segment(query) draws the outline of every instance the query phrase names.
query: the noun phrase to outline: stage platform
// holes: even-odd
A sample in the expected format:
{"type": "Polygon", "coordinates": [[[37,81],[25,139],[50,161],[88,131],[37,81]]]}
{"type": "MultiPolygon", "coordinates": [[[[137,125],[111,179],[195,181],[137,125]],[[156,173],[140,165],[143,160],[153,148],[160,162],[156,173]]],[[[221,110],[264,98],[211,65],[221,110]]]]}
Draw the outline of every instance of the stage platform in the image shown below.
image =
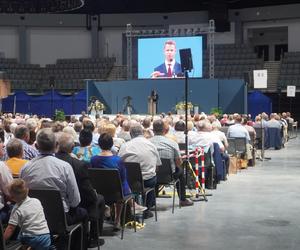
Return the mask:
{"type": "MultiPolygon", "coordinates": [[[[184,100],[184,79],[173,78],[175,79],[159,79],[154,80],[150,79],[142,80],[120,81],[108,81],[102,82],[91,80],[87,81],[87,100],[94,96],[104,103],[107,108],[105,113],[114,114],[120,112],[126,113],[126,97],[130,97],[133,110],[133,113],[140,114],[148,114],[148,104],[147,102],[152,90],[155,90],[159,96],[158,105],[158,113],[165,112],[175,112],[175,105],[179,102],[184,100]]],[[[211,109],[218,107],[222,109],[225,113],[247,113],[247,87],[243,80],[234,79],[224,80],[213,79],[211,80],[195,78],[190,78],[189,83],[188,99],[195,105],[199,105],[199,112],[210,113],[211,109]]]]}

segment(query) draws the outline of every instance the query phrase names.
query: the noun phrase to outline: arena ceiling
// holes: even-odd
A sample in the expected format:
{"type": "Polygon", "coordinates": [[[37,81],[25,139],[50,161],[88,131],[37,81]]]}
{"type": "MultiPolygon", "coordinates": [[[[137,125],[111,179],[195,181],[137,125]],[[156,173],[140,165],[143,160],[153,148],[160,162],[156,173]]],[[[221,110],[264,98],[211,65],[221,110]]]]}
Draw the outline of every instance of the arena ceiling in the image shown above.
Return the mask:
{"type": "Polygon", "coordinates": [[[157,12],[166,13],[170,12],[193,11],[210,10],[215,5],[223,6],[224,9],[239,9],[243,8],[267,6],[299,3],[299,0],[0,0],[0,13],[56,13],[61,12],[90,14],[113,13],[138,13],[157,12]]]}
{"type": "Polygon", "coordinates": [[[81,11],[85,11],[90,12],[97,11],[101,13],[134,13],[157,12],[162,12],[166,13],[170,12],[193,11],[209,10],[212,4],[221,4],[225,5],[229,9],[237,9],[253,7],[277,5],[299,3],[299,0],[113,0],[109,1],[91,0],[87,0],[85,5],[81,11]]]}

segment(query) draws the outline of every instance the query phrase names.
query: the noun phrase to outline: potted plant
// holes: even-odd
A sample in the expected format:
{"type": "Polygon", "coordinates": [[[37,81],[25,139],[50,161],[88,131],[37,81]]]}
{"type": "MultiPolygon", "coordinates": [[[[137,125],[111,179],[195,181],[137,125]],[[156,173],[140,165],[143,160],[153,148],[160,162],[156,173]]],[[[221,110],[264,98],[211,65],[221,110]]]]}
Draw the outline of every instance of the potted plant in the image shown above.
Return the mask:
{"type": "Polygon", "coordinates": [[[65,114],[63,110],[60,110],[56,109],[55,112],[55,121],[65,121],[65,114]]]}
{"type": "Polygon", "coordinates": [[[222,107],[213,107],[212,109],[211,107],[211,112],[210,113],[215,115],[217,117],[215,118],[220,118],[220,117],[223,113],[222,109],[220,108],[222,107]]]}

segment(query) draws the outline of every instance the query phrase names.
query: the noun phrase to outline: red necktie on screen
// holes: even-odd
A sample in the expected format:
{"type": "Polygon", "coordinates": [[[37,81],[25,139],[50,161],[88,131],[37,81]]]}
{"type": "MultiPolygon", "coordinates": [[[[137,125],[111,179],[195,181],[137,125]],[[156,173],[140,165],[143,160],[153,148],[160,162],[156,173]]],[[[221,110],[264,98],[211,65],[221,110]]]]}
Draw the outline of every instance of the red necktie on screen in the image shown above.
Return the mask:
{"type": "Polygon", "coordinates": [[[168,64],[168,68],[167,75],[168,77],[172,77],[171,64],[168,64]]]}

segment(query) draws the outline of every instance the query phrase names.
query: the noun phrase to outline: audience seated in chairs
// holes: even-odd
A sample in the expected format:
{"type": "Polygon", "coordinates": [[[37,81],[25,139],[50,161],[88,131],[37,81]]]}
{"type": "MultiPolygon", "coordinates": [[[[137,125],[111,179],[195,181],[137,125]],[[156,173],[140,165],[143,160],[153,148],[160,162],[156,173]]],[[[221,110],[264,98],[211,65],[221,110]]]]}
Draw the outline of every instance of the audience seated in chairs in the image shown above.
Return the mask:
{"type": "Polygon", "coordinates": [[[153,132],[151,128],[151,119],[150,117],[146,117],[142,122],[143,129],[144,133],[144,137],[148,139],[154,136],[153,132]]]}
{"type": "MultiPolygon", "coordinates": [[[[218,181],[223,180],[226,178],[226,172],[229,168],[229,157],[226,153],[225,151],[225,147],[220,138],[220,136],[222,132],[218,133],[216,132],[212,132],[212,124],[207,120],[202,120],[197,123],[198,135],[196,142],[197,143],[192,146],[199,146],[204,148],[205,153],[207,153],[209,149],[210,149],[213,156],[215,165],[216,167],[217,175],[217,179],[218,181]],[[223,160],[225,164],[225,168],[224,170],[223,164],[223,160]]],[[[214,123],[215,125],[220,127],[220,124],[216,123],[214,123]]]]}
{"type": "Polygon", "coordinates": [[[176,122],[174,127],[175,131],[174,135],[176,138],[177,143],[185,143],[185,122],[182,120],[180,120],[176,122]]]}
{"type": "Polygon", "coordinates": [[[79,160],[83,160],[87,162],[90,162],[91,157],[97,155],[101,152],[100,148],[97,146],[92,145],[93,133],[88,129],[84,129],[80,131],[79,139],[80,143],[80,146],[75,146],[72,152],[79,160]]]}
{"type": "Polygon", "coordinates": [[[125,120],[121,121],[121,128],[122,128],[120,132],[117,135],[117,137],[122,139],[126,142],[130,140],[131,140],[130,132],[129,131],[130,127],[130,123],[129,120],[125,120]]]}
{"type": "Polygon", "coordinates": [[[211,133],[215,136],[221,141],[223,145],[225,150],[228,148],[228,143],[227,138],[225,133],[221,131],[220,130],[221,127],[220,127],[219,123],[214,122],[210,125],[212,125],[212,129],[211,133]]]}
{"type": "Polygon", "coordinates": [[[284,148],[284,144],[287,142],[288,136],[288,123],[286,119],[286,113],[282,113],[280,116],[280,121],[282,125],[282,132],[283,146],[284,148]]]}
{"type": "Polygon", "coordinates": [[[23,159],[30,160],[38,156],[38,151],[32,146],[28,144],[30,137],[30,133],[28,128],[24,125],[18,125],[15,130],[15,138],[20,139],[23,145],[24,154],[23,159]]]}
{"type": "Polygon", "coordinates": [[[121,138],[116,137],[116,126],[112,123],[109,122],[109,123],[102,124],[104,125],[99,129],[99,133],[101,134],[106,133],[110,134],[110,135],[113,139],[113,149],[112,149],[115,154],[117,154],[117,153],[121,147],[125,142],[125,140],[121,138]]]}
{"type": "Polygon", "coordinates": [[[14,139],[10,139],[6,146],[6,151],[9,158],[5,163],[8,166],[11,171],[12,175],[16,177],[19,176],[21,168],[23,167],[28,160],[23,159],[24,152],[23,149],[23,145],[19,139],[13,138],[14,139]]]}
{"type": "Polygon", "coordinates": [[[28,189],[25,185],[25,182],[21,179],[14,179],[9,186],[9,190],[10,198],[17,204],[15,204],[11,213],[7,228],[4,233],[4,239],[7,241],[14,233],[17,227],[20,227],[19,239],[24,246],[28,247],[32,247],[29,249],[41,249],[46,250],[50,249],[51,242],[49,229],[45,217],[41,203],[38,199],[28,197],[28,189]]]}
{"type": "Polygon", "coordinates": [[[174,179],[180,179],[180,183],[177,184],[177,190],[180,201],[180,206],[190,206],[194,203],[186,197],[185,180],[183,170],[181,166],[182,162],[178,144],[174,141],[171,140],[164,136],[166,132],[163,120],[160,119],[153,122],[153,128],[154,136],[150,140],[156,147],[160,157],[166,159],[170,159],[174,179]]]}
{"type": "MultiPolygon", "coordinates": [[[[113,144],[113,140],[111,135],[104,133],[100,135],[98,143],[102,150],[100,154],[91,158],[91,168],[99,168],[118,169],[120,174],[120,178],[121,178],[124,195],[125,196],[131,193],[129,186],[127,181],[126,168],[122,160],[119,156],[114,155],[111,151],[113,144]]],[[[121,204],[116,204],[115,209],[115,218],[114,223],[115,221],[114,229],[117,230],[121,229],[120,223],[121,213],[122,208],[121,204]]],[[[135,204],[136,213],[140,213],[146,210],[146,208],[135,204]]],[[[133,206],[133,204],[130,205],[133,206]]]]}
{"type": "Polygon", "coordinates": [[[38,124],[37,119],[33,118],[28,118],[26,121],[25,126],[26,124],[26,126],[29,130],[30,137],[29,140],[28,144],[30,145],[34,145],[34,144],[36,140],[36,133],[38,128],[38,124]]]}
{"type": "Polygon", "coordinates": [[[281,122],[280,121],[280,117],[276,113],[272,113],[271,115],[270,113],[270,120],[266,123],[267,127],[267,134],[266,138],[267,138],[265,146],[266,146],[266,148],[274,147],[276,149],[280,149],[282,146],[283,141],[282,140],[282,132],[283,126],[281,122]]]}
{"type": "Polygon", "coordinates": [[[245,138],[246,142],[246,153],[244,157],[246,161],[252,159],[252,146],[250,145],[250,141],[251,139],[248,131],[242,124],[243,119],[242,119],[241,115],[237,115],[235,119],[235,124],[230,126],[227,132],[227,138],[245,138]]]}
{"type": "Polygon", "coordinates": [[[31,189],[53,188],[59,190],[61,194],[68,224],[71,225],[79,222],[83,222],[84,240],[84,249],[87,249],[88,229],[88,215],[86,209],[79,207],[79,204],[81,200],[79,191],[73,169],[70,164],[55,157],[54,155],[56,148],[56,140],[55,135],[49,127],[38,131],[37,138],[37,145],[40,155],[26,164],[21,170],[20,177],[25,181],[28,188],[31,189]]]}
{"type": "MultiPolygon", "coordinates": [[[[11,207],[7,202],[6,197],[9,197],[8,186],[11,182],[13,179],[12,175],[9,169],[4,162],[0,161],[0,218],[3,223],[7,223],[9,216],[11,208],[11,207]]],[[[4,155],[3,144],[3,143],[0,139],[0,158],[4,155]]]]}
{"type": "Polygon", "coordinates": [[[2,125],[4,130],[4,144],[6,145],[9,140],[14,137],[14,136],[10,128],[10,127],[13,122],[11,118],[7,118],[2,121],[2,125]]]}
{"type": "MultiPolygon", "coordinates": [[[[124,144],[121,148],[119,152],[119,156],[121,157],[124,162],[136,162],[140,164],[140,166],[145,187],[155,188],[156,184],[156,168],[161,165],[160,157],[156,148],[150,141],[143,136],[143,127],[137,123],[130,126],[130,134],[132,139],[124,144]]],[[[149,209],[154,206],[155,200],[154,194],[153,192],[148,195],[146,203],[147,209],[144,214],[144,218],[153,217],[153,213],[149,209]]]]}
{"type": "Polygon", "coordinates": [[[54,155],[58,158],[69,163],[72,167],[74,171],[75,176],[79,190],[81,198],[80,206],[86,209],[88,213],[91,223],[90,228],[90,232],[89,247],[94,247],[98,245],[104,245],[104,239],[98,239],[99,235],[102,235],[103,223],[103,219],[105,204],[103,196],[99,194],[97,194],[93,188],[88,176],[88,171],[89,163],[77,159],[71,156],[71,154],[74,144],[74,138],[69,134],[62,132],[58,134],[58,152],[54,155]],[[99,227],[99,232],[97,232],[97,222],[99,227]]]}
{"type": "Polygon", "coordinates": [[[282,125],[280,122],[280,118],[276,113],[272,113],[271,115],[270,113],[270,117],[269,121],[266,122],[267,129],[268,128],[276,128],[281,129],[282,125]]]}

